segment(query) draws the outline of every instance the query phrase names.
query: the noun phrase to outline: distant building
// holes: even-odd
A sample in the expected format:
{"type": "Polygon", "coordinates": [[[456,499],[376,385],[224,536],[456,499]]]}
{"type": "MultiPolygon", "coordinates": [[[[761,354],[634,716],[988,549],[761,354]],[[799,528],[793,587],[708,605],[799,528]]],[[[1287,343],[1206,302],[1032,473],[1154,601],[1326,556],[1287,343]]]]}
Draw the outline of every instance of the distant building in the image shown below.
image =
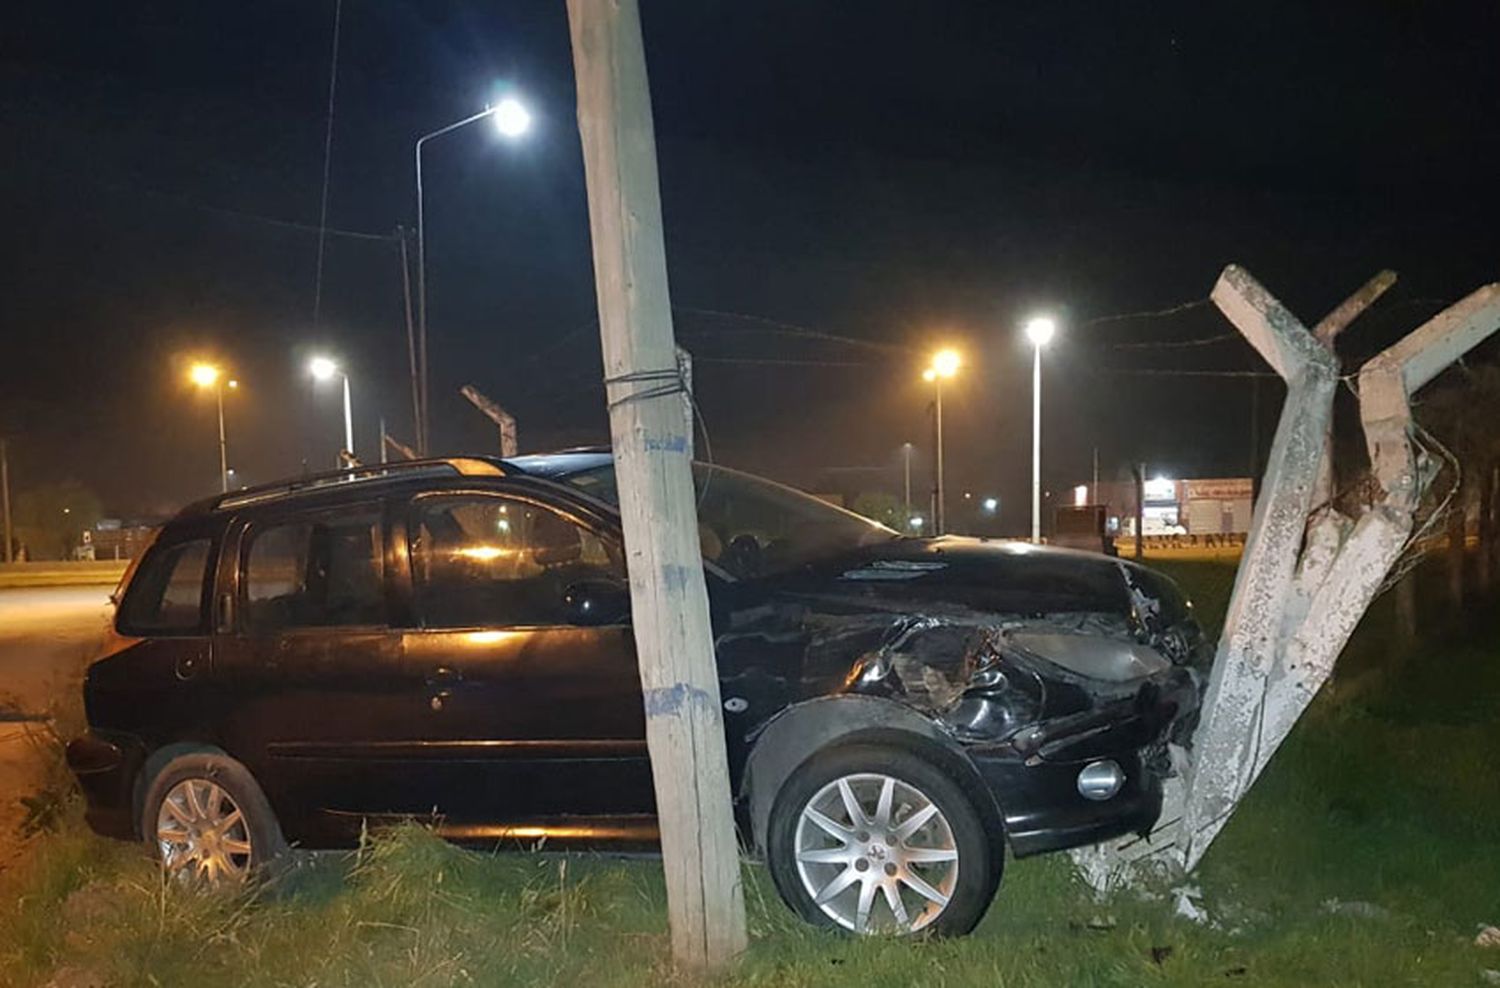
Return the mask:
{"type": "MultiPolygon", "coordinates": [[[[1145,480],[1142,519],[1144,535],[1220,535],[1245,534],[1249,530],[1253,507],[1253,480],[1249,478],[1223,478],[1177,479],[1156,477],[1145,480]]],[[[1136,490],[1132,481],[1116,481],[1098,484],[1097,500],[1106,508],[1106,531],[1111,535],[1134,535],[1136,512],[1136,490]]],[[[1075,503],[1088,504],[1089,487],[1081,485],[1074,489],[1075,503]]]]}
{"type": "Polygon", "coordinates": [[[131,559],[138,555],[149,541],[159,522],[155,520],[126,520],[105,518],[99,521],[93,531],[84,531],[82,544],[76,552],[78,558],[103,560],[114,559],[131,559]]]}

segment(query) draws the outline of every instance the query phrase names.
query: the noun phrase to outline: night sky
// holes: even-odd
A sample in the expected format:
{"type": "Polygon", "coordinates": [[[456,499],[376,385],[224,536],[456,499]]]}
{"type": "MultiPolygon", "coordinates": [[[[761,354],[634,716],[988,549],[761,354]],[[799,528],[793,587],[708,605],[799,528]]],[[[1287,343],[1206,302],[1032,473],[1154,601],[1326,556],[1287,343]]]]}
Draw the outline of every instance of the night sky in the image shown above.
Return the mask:
{"type": "MultiPolygon", "coordinates": [[[[1025,527],[1030,435],[1030,355],[1018,327],[1037,310],[1058,316],[1061,336],[1045,357],[1045,483],[1055,489],[1086,480],[1094,447],[1107,479],[1136,459],[1175,475],[1244,475],[1252,458],[1249,380],[1131,372],[1260,369],[1244,342],[1146,349],[1132,344],[1198,340],[1231,330],[1209,305],[1149,318],[1109,318],[1201,301],[1226,262],[1243,263],[1309,324],[1383,266],[1400,272],[1400,284],[1349,335],[1349,356],[1364,355],[1500,272],[1500,6],[1371,1],[1358,4],[729,2],[643,0],[677,334],[698,358],[697,387],[716,459],[807,487],[829,488],[828,467],[887,467],[859,485],[899,491],[899,446],[916,442],[922,487],[930,444],[922,366],[937,343],[958,345],[969,361],[946,398],[950,490],[1001,495],[1005,528],[1025,527]]],[[[517,414],[524,451],[607,439],[583,180],[564,0],[344,0],[328,219],[341,233],[328,237],[320,322],[314,322],[314,287],[333,0],[243,3],[45,3],[8,8],[0,69],[0,208],[6,218],[0,322],[0,432],[11,438],[14,486],[74,478],[99,491],[111,515],[161,513],[218,485],[212,401],[185,383],[186,360],[213,356],[243,383],[228,400],[230,462],[247,483],[331,465],[342,425],[334,388],[315,389],[302,367],[312,351],[335,353],[351,368],[360,454],[373,459],[378,417],[403,439],[412,434],[397,244],[381,237],[414,220],[412,141],[511,90],[525,95],[537,124],[526,140],[505,143],[485,121],[430,143],[425,160],[435,451],[497,451],[495,432],[456,393],[471,382],[517,414]]],[[[1262,444],[1273,426],[1280,385],[1261,383],[1262,444]]]]}

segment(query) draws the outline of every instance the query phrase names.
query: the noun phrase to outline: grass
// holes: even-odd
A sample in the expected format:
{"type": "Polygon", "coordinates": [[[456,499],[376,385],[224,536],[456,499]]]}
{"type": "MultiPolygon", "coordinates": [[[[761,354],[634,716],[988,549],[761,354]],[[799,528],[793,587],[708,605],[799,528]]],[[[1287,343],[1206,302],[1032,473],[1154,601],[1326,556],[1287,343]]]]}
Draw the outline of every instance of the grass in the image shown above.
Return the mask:
{"type": "MultiPolygon", "coordinates": [[[[974,936],[958,941],[858,942],[805,928],[780,904],[762,868],[744,869],[752,946],[725,986],[881,985],[1474,985],[1485,968],[1500,969],[1500,952],[1471,945],[1478,923],[1500,923],[1500,658],[1493,626],[1464,640],[1432,641],[1417,655],[1400,655],[1389,646],[1388,616],[1383,605],[1370,615],[1341,663],[1339,675],[1303,719],[1193,878],[1214,921],[1206,926],[1174,916],[1169,896],[1095,898],[1075,881],[1063,856],[1011,862],[1000,897],[974,936]]],[[[456,850],[413,825],[376,837],[357,853],[319,856],[256,892],[214,896],[168,888],[139,848],[94,838],[85,831],[73,800],[55,831],[39,838],[0,898],[0,983],[121,985],[236,984],[276,986],[628,985],[680,983],[669,965],[663,887],[658,863],[600,857],[456,850]]],[[[1223,564],[1185,561],[1169,567],[1199,601],[1205,621],[1217,621],[1233,570],[1223,564]]]]}

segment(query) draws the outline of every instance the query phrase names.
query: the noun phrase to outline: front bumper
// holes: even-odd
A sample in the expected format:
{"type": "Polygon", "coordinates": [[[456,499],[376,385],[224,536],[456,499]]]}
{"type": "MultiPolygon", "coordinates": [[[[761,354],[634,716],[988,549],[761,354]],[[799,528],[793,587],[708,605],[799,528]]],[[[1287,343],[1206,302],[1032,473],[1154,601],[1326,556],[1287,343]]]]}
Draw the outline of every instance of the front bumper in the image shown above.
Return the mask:
{"type": "Polygon", "coordinates": [[[1094,844],[1125,834],[1149,831],[1162,812],[1162,779],[1138,752],[1118,753],[1113,759],[1123,771],[1126,779],[1119,792],[1104,802],[1085,799],[1077,790],[1077,776],[1088,762],[1028,765],[1019,760],[971,753],[974,763],[999,802],[1012,854],[1018,857],[1094,844]]]}
{"type": "Polygon", "coordinates": [[[1163,804],[1162,783],[1170,768],[1165,745],[1189,726],[1198,709],[1197,687],[1189,676],[1174,676],[1163,682],[1146,684],[1134,696],[1105,703],[1091,711],[1045,721],[1023,729],[1004,742],[969,745],[966,752],[993,793],[1003,817],[1011,850],[1018,857],[1088,845],[1130,833],[1148,833],[1158,820],[1163,804]],[[1077,776],[1088,764],[1107,759],[1116,762],[1124,773],[1124,783],[1111,798],[1095,801],[1081,795],[1077,776]]]}
{"type": "Polygon", "coordinates": [[[133,738],[91,731],[69,742],[66,749],[67,763],[86,799],[85,820],[95,832],[105,836],[123,839],[135,839],[139,835],[136,817],[135,782],[144,759],[144,747],[133,738]]]}

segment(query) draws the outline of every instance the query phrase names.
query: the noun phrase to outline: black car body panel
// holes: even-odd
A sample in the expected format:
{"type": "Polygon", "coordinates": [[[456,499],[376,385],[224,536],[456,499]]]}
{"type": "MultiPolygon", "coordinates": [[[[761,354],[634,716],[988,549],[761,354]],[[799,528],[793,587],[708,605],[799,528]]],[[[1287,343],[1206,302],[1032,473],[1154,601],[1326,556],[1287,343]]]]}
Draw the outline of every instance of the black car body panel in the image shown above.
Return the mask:
{"type": "MultiPolygon", "coordinates": [[[[190,746],[216,747],[241,761],[261,783],[288,839],[311,847],[346,843],[368,818],[436,816],[453,837],[554,836],[650,841],[654,800],[626,597],[595,575],[618,570],[619,519],[609,502],[608,454],[567,453],[492,462],[478,472],[415,468],[348,482],[216,498],[190,507],[164,529],[125,592],[109,652],[89,669],[85,690],[91,732],[68,747],[95,829],[121,837],[138,831],[142,780],[167,753],[190,746]],[[460,511],[494,511],[570,533],[554,554],[559,579],[528,623],[471,621],[463,586],[440,584],[432,560],[468,553],[487,566],[506,549],[480,546],[435,555],[460,511]],[[309,624],[294,593],[255,597],[247,583],[260,537],[301,539],[295,578],[326,581],[324,610],[309,624]],[[159,589],[169,560],[205,572],[195,618],[190,590],[159,589]],[[178,611],[142,621],[140,597],[174,598],[178,611]]],[[[1063,848],[1150,828],[1159,814],[1168,743],[1189,737],[1209,653],[1188,606],[1171,582],[1131,563],[1088,553],[966,538],[904,539],[842,514],[829,522],[861,537],[799,557],[793,541],[703,530],[731,775],[748,844],[759,848],[777,786],[814,751],[851,740],[895,737],[921,748],[967,783],[1016,855],[1063,848]],[[1124,770],[1125,784],[1105,802],[1085,799],[1078,787],[1079,769],[1106,758],[1124,770]]]]}

